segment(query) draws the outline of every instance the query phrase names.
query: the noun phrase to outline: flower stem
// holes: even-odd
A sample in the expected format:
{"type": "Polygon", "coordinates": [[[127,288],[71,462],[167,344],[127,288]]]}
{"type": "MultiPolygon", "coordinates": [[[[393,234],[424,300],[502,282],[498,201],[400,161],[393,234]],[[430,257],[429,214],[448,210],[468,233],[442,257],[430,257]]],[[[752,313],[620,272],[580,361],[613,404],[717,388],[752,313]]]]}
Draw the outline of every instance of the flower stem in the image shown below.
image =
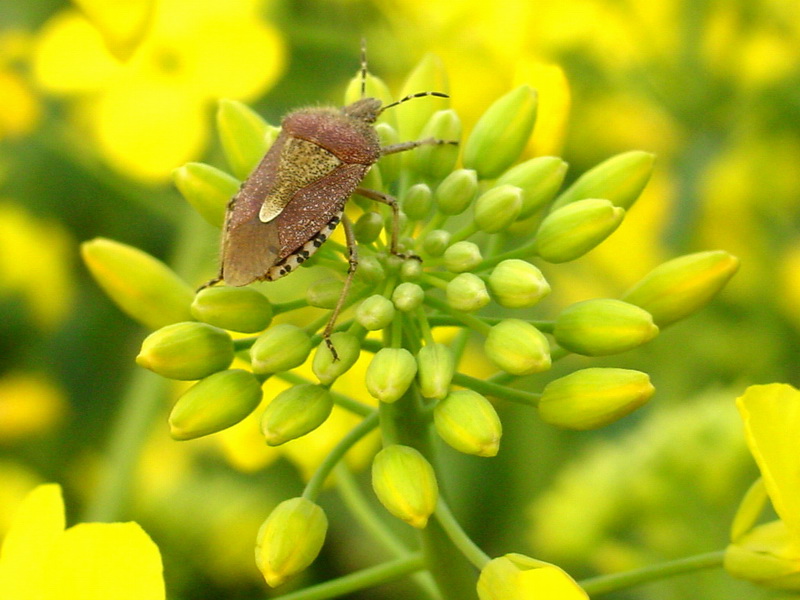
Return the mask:
{"type": "Polygon", "coordinates": [[[582,588],[592,597],[632,587],[671,576],[704,569],[715,568],[721,566],[724,558],[724,551],[717,551],[688,557],[622,573],[598,576],[579,582],[582,588]]]}
{"type": "Polygon", "coordinates": [[[314,586],[303,589],[284,595],[275,598],[275,600],[325,600],[343,597],[353,592],[395,580],[420,570],[425,566],[421,553],[415,553],[403,558],[388,562],[314,586]]]}
{"type": "Polygon", "coordinates": [[[499,398],[531,406],[536,406],[541,396],[540,393],[529,392],[484,380],[479,379],[460,373],[455,373],[453,379],[453,383],[468,388],[485,395],[499,398]]]}
{"type": "Polygon", "coordinates": [[[436,517],[452,542],[467,559],[479,570],[483,568],[490,560],[490,559],[472,540],[464,531],[453,515],[445,501],[440,498],[437,504],[435,513],[436,517]]]}

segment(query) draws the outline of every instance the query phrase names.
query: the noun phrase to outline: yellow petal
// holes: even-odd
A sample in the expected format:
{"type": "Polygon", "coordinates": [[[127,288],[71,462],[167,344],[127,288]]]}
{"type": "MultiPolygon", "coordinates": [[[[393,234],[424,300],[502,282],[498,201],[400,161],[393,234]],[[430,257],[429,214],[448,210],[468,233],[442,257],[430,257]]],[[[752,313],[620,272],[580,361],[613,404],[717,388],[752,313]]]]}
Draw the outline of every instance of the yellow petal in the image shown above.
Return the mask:
{"type": "Polygon", "coordinates": [[[140,179],[155,181],[168,179],[175,168],[199,157],[206,144],[207,132],[204,103],[189,91],[180,87],[154,84],[141,80],[131,80],[109,90],[99,102],[95,117],[96,131],[102,154],[117,168],[127,174],[140,179]]]}
{"type": "Polygon", "coordinates": [[[744,421],[746,440],[762,474],[767,491],[776,511],[791,533],[792,538],[800,545],[800,463],[800,454],[797,450],[797,444],[800,437],[800,391],[787,384],[770,384],[749,387],[743,395],[737,399],[737,406],[744,421]]]}
{"type": "Polygon", "coordinates": [[[44,25],[37,41],[34,58],[34,72],[39,83],[48,91],[58,93],[78,93],[98,90],[121,68],[119,63],[109,54],[98,31],[82,16],[75,11],[66,10],[57,14],[44,25]]]}
{"type": "Polygon", "coordinates": [[[53,548],[46,573],[45,594],[41,600],[79,599],[84,600],[161,600],[165,598],[162,563],[158,548],[137,523],[87,523],[77,525],[64,532],[53,548]]]}
{"type": "Polygon", "coordinates": [[[48,565],[47,558],[53,546],[64,532],[65,519],[61,488],[56,484],[44,484],[34,489],[21,504],[5,539],[0,555],[0,598],[19,600],[40,600],[45,587],[43,579],[48,565]]]}
{"type": "Polygon", "coordinates": [[[153,11],[155,4],[154,0],[73,0],[100,33],[108,50],[116,57],[121,60],[129,58],[147,32],[152,19],[153,11]]]}

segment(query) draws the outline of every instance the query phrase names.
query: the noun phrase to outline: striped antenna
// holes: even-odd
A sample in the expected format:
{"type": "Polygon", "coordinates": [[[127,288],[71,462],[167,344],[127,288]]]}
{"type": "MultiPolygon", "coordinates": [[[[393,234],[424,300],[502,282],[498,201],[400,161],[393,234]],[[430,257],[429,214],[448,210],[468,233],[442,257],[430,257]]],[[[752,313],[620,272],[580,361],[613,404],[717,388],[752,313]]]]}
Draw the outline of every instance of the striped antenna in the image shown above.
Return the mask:
{"type": "Polygon", "coordinates": [[[366,97],[367,64],[366,45],[366,39],[362,37],[361,44],[361,97],[362,99],[366,97]]]}
{"type": "Polygon", "coordinates": [[[419,98],[428,96],[432,96],[444,98],[450,98],[447,94],[440,92],[434,92],[429,91],[425,92],[420,92],[409,95],[396,101],[381,107],[377,114],[380,115],[384,111],[389,108],[391,108],[410,100],[415,98],[419,98]]]}

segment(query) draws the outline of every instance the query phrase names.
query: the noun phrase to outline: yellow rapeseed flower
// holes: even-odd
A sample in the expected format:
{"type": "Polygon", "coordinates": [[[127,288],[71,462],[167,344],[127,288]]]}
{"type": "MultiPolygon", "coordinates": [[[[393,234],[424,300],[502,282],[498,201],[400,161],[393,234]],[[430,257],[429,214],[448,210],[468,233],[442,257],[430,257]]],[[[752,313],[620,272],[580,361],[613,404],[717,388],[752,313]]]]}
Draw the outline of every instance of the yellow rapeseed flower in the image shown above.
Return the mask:
{"type": "Polygon", "coordinates": [[[66,408],[65,398],[61,390],[47,378],[30,373],[10,373],[0,378],[0,440],[7,442],[49,431],[60,423],[66,408]]]}
{"type": "Polygon", "coordinates": [[[30,35],[26,32],[15,30],[9,30],[0,34],[0,96],[3,100],[3,109],[0,113],[0,139],[24,135],[32,130],[38,122],[40,114],[40,107],[38,99],[27,81],[15,67],[20,63],[24,64],[28,60],[31,43],[30,35]]]}
{"type": "Polygon", "coordinates": [[[84,523],[65,529],[64,508],[60,485],[46,484],[35,488],[21,505],[0,552],[0,597],[18,600],[159,600],[166,598],[160,553],[148,535],[135,523],[84,523]]]}
{"type": "Polygon", "coordinates": [[[84,15],[73,9],[61,10],[40,31],[33,70],[44,90],[76,99],[79,121],[87,130],[99,153],[117,169],[133,177],[156,181],[166,179],[176,167],[197,158],[205,148],[209,133],[209,111],[218,98],[251,100],[263,94],[280,76],[285,62],[283,41],[277,30],[260,18],[260,3],[249,0],[205,0],[189,5],[179,0],[160,0],[155,7],[146,34],[127,61],[119,62],[106,46],[111,26],[101,21],[99,29],[84,15]]]}

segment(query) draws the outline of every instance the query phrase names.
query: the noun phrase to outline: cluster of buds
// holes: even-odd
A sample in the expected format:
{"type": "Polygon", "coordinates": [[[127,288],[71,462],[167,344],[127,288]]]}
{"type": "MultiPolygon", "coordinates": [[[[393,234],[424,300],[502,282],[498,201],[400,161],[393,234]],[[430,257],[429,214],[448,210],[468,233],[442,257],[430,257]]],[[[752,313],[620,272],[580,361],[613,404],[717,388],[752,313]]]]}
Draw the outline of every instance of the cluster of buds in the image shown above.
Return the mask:
{"type": "MultiPolygon", "coordinates": [[[[354,227],[360,262],[342,317],[329,339],[323,339],[324,317],[309,324],[292,321],[291,308],[310,306],[329,309],[336,305],[347,266],[330,242],[302,266],[329,267],[339,276],[320,279],[297,301],[274,306],[267,298],[270,288],[207,288],[196,294],[161,263],[139,251],[108,240],[96,240],[83,245],[84,259],[100,284],[123,309],[155,331],[143,342],[137,363],[172,380],[197,380],[177,401],[169,420],[173,437],[184,440],[227,429],[259,406],[265,381],[310,361],[314,377],[277,395],[268,405],[261,421],[266,443],[276,446],[309,433],[324,422],[341,395],[330,391],[365,351],[372,355],[363,386],[377,402],[382,427],[401,414],[383,436],[385,446],[373,461],[372,482],[377,497],[393,516],[424,530],[439,501],[435,474],[424,449],[407,441],[425,436],[402,431],[410,423],[432,428],[444,442],[459,452],[490,458],[498,452],[503,428],[491,398],[533,404],[544,421],[565,428],[590,429],[608,425],[646,403],[655,391],[646,373],[616,368],[587,368],[549,382],[541,391],[527,391],[524,376],[549,371],[553,362],[573,353],[591,357],[621,353],[650,341],[661,328],[700,309],[721,289],[737,269],[737,259],[723,251],[692,253],[659,266],[619,299],[593,299],[568,306],[548,319],[537,313],[537,305],[552,290],[539,266],[569,262],[586,254],[615,231],[648,182],[654,156],[637,150],[611,157],[579,177],[562,191],[568,165],[558,157],[546,156],[519,161],[535,123],[537,92],[523,85],[493,103],[460,147],[451,145],[425,146],[406,154],[386,156],[370,173],[364,185],[396,196],[400,204],[398,253],[389,252],[390,213],[360,198],[350,205],[361,210],[354,227]],[[486,359],[500,371],[487,381],[474,379],[460,364],[466,336],[451,344],[435,330],[441,326],[460,326],[482,344],[486,359]],[[231,369],[235,356],[243,366],[231,369]]],[[[233,176],[209,165],[193,163],[176,170],[175,181],[182,195],[213,225],[222,226],[227,202],[279,132],[244,105],[225,100],[217,113],[220,136],[233,176]]],[[[327,523],[323,512],[307,494],[279,505],[258,533],[258,565],[272,586],[309,565],[322,545],[327,523]]],[[[457,114],[438,98],[405,104],[374,126],[384,145],[403,139],[459,139],[462,128],[457,114]]],[[[541,566],[504,558],[481,576],[481,598],[511,597],[490,591],[496,580],[511,581],[503,572],[556,573],[541,566]]],[[[411,74],[403,92],[436,89],[444,79],[429,58],[411,74]]],[[[385,86],[370,75],[366,92],[386,102],[391,99],[385,86]]],[[[348,92],[352,99],[359,82],[355,79],[348,92]]]]}

